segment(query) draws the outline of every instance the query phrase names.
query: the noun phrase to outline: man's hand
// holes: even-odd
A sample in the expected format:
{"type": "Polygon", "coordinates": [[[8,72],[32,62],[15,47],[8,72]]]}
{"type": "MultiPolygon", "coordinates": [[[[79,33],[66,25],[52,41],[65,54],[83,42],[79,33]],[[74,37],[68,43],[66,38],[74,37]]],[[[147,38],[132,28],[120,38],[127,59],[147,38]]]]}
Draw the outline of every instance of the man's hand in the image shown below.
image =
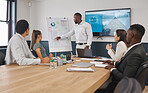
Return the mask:
{"type": "Polygon", "coordinates": [[[50,58],[46,57],[45,58],[41,58],[41,63],[50,63],[50,58]]]}
{"type": "Polygon", "coordinates": [[[109,69],[113,68],[115,67],[113,65],[108,65],[110,66],[106,66],[105,69],[111,70],[109,69]]]}
{"type": "Polygon", "coordinates": [[[89,46],[87,46],[83,49],[89,49],[89,46]]]}
{"type": "Polygon", "coordinates": [[[61,37],[56,37],[57,40],[61,39],[61,37]]]}
{"type": "Polygon", "coordinates": [[[102,64],[106,64],[106,63],[110,65],[114,65],[114,62],[109,60],[104,61],[102,64]]]}

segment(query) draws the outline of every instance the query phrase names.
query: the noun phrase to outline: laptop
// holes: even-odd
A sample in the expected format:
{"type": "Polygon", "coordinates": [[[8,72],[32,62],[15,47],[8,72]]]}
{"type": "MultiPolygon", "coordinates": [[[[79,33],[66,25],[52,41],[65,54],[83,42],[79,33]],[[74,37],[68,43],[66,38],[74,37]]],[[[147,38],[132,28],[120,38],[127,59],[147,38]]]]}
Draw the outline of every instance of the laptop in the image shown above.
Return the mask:
{"type": "Polygon", "coordinates": [[[78,57],[89,58],[95,58],[97,57],[92,55],[92,51],[89,49],[77,49],[77,51],[78,57]]]}

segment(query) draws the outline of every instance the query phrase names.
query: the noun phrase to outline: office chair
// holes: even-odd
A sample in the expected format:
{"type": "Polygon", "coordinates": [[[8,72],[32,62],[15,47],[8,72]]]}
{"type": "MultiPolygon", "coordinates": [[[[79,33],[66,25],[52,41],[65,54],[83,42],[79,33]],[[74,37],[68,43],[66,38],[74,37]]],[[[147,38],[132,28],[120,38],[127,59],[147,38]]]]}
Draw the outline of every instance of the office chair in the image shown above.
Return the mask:
{"type": "Polygon", "coordinates": [[[141,85],[140,84],[136,79],[132,78],[124,77],[117,85],[114,91],[114,93],[142,93],[141,85]]]}
{"type": "Polygon", "coordinates": [[[0,65],[5,65],[5,56],[1,51],[0,54],[0,65]]]}
{"type": "Polygon", "coordinates": [[[136,77],[137,80],[140,84],[142,88],[143,91],[145,87],[145,82],[148,72],[148,61],[147,61],[143,63],[142,63],[137,72],[136,77]]]}
{"type": "Polygon", "coordinates": [[[37,52],[36,54],[35,50],[31,50],[31,53],[36,57],[38,57],[37,52]]]}

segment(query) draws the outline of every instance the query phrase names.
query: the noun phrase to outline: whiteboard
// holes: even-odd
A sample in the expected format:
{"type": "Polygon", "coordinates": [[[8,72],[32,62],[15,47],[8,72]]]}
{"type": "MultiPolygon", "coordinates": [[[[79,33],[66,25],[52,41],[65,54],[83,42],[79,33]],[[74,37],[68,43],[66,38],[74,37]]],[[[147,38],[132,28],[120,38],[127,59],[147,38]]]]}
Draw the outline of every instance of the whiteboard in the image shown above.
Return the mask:
{"type": "Polygon", "coordinates": [[[54,18],[48,17],[50,18],[47,18],[48,35],[49,49],[50,52],[65,52],[72,51],[71,40],[71,38],[69,37],[64,39],[56,40],[56,37],[59,36],[63,35],[69,32],[69,30],[68,19],[66,18],[54,18]]]}

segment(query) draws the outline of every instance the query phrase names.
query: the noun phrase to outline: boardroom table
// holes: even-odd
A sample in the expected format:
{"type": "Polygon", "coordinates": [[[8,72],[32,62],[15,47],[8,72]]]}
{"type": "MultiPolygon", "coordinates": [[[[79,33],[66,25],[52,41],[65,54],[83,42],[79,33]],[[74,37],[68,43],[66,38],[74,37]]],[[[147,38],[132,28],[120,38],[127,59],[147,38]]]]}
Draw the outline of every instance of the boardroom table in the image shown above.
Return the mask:
{"type": "MultiPolygon", "coordinates": [[[[12,64],[14,65],[8,65],[0,66],[0,93],[93,93],[108,79],[110,75],[110,71],[108,70],[107,69],[94,67],[94,65],[89,68],[91,68],[95,71],[93,72],[69,72],[68,73],[67,68],[78,68],[76,67],[72,67],[72,64],[67,64],[62,66],[58,66],[57,69],[52,69],[48,66],[33,65],[29,66],[19,66],[16,64],[12,64]]],[[[88,60],[81,60],[78,58],[72,58],[74,59],[74,63],[83,62],[91,62],[88,60]]]]}

